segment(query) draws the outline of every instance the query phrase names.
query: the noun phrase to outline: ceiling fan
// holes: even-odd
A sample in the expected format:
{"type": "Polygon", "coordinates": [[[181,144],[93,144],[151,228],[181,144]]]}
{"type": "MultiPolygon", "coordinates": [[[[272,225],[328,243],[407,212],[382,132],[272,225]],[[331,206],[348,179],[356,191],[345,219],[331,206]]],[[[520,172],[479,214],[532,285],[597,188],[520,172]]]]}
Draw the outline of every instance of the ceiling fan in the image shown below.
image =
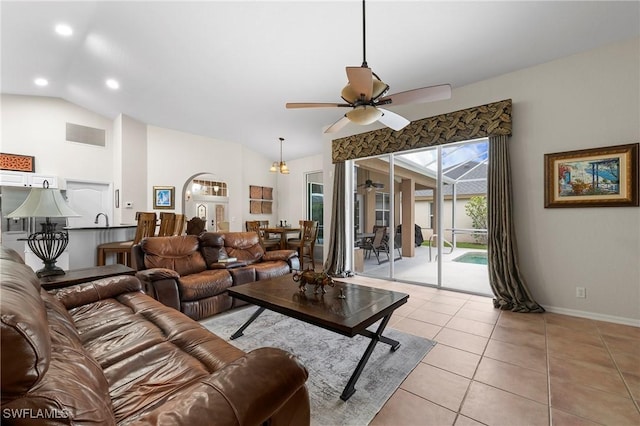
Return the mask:
{"type": "Polygon", "coordinates": [[[366,179],[364,184],[357,185],[357,187],[364,187],[365,190],[370,191],[374,190],[375,188],[380,189],[384,188],[384,184],[382,183],[374,182],[370,179],[366,179]]]}
{"type": "Polygon", "coordinates": [[[347,66],[346,71],[348,83],[342,90],[341,97],[346,103],[287,103],[285,107],[289,109],[304,108],[324,108],[328,107],[351,108],[345,115],[326,129],[325,133],[337,132],[350,122],[362,125],[367,125],[378,121],[396,131],[400,130],[409,124],[409,120],[395,113],[379,107],[386,105],[392,106],[413,103],[422,103],[443,100],[451,98],[451,86],[447,84],[420,88],[385,96],[390,88],[368,67],[366,60],[365,0],[362,3],[363,29],[363,61],[361,67],[347,66]]]}

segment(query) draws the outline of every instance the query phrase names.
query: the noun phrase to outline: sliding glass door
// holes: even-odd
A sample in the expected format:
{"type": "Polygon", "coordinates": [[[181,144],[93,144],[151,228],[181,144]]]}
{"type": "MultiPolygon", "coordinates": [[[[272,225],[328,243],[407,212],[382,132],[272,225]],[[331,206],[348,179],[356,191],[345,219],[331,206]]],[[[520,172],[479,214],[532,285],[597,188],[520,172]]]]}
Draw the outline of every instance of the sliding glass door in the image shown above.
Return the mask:
{"type": "Polygon", "coordinates": [[[486,174],[488,158],[488,141],[484,139],[354,161],[354,220],[356,240],[354,244],[354,270],[360,274],[465,291],[482,294],[490,294],[486,261],[486,174]],[[383,247],[376,240],[376,230],[380,227],[386,228],[383,247]]]}

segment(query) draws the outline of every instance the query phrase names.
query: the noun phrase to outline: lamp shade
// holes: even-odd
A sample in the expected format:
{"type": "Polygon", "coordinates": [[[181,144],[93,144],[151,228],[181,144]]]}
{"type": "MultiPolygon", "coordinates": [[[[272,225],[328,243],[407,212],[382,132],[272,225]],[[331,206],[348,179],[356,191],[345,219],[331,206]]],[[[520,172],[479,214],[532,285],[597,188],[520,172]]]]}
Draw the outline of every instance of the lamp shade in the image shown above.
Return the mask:
{"type": "Polygon", "coordinates": [[[372,124],[376,121],[382,116],[382,112],[376,108],[372,106],[366,105],[362,105],[354,108],[350,111],[345,114],[349,120],[357,124],[364,125],[372,124]]]}
{"type": "Polygon", "coordinates": [[[32,188],[26,200],[14,211],[7,215],[8,218],[41,217],[79,217],[79,215],[69,207],[58,189],[40,188],[32,188]]]}

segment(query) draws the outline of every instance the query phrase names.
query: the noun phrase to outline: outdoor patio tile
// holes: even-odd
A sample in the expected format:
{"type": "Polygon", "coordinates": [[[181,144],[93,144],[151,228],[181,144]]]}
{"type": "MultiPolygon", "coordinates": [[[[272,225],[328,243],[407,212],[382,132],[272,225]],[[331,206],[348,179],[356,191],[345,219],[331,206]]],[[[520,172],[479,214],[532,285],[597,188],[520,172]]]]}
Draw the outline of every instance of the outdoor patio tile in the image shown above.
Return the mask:
{"type": "Polygon", "coordinates": [[[544,335],[536,332],[528,331],[524,331],[512,328],[497,325],[492,333],[491,338],[492,339],[519,345],[532,347],[537,349],[546,350],[546,340],[544,335]]]}
{"type": "Polygon", "coordinates": [[[499,312],[486,312],[475,310],[468,308],[466,304],[457,312],[455,316],[458,317],[478,321],[489,324],[495,325],[497,321],[499,316],[499,312]]]}
{"type": "Polygon", "coordinates": [[[490,337],[494,327],[492,324],[487,324],[483,322],[476,321],[458,317],[459,316],[454,316],[446,325],[446,327],[457,330],[484,337],[490,337]]]}
{"type": "Polygon", "coordinates": [[[534,400],[543,404],[548,404],[548,390],[547,375],[548,374],[485,357],[484,356],[479,365],[473,380],[484,383],[503,390],[534,400]]]}
{"type": "Polygon", "coordinates": [[[596,423],[591,421],[565,412],[552,407],[551,412],[551,426],[597,426],[601,423],[596,423]]]}
{"type": "Polygon", "coordinates": [[[432,366],[421,362],[409,375],[399,387],[425,399],[449,409],[457,412],[465,395],[471,380],[432,366]]]}
{"type": "Polygon", "coordinates": [[[514,394],[474,381],[471,385],[462,407],[460,413],[487,425],[510,425],[549,426],[548,406],[514,394]]]}
{"type": "Polygon", "coordinates": [[[444,326],[451,320],[452,316],[450,315],[440,313],[426,310],[416,309],[410,313],[407,317],[421,321],[433,324],[440,326],[444,326]]]}
{"type": "Polygon", "coordinates": [[[546,374],[547,370],[546,355],[544,350],[534,348],[527,346],[523,346],[491,339],[488,344],[484,354],[485,357],[489,357],[493,359],[532,369],[546,374]]]}
{"type": "Polygon", "coordinates": [[[488,339],[484,337],[474,335],[460,331],[447,328],[443,328],[435,337],[436,341],[443,344],[477,354],[482,355],[487,343],[488,339]]]}
{"type": "Polygon", "coordinates": [[[640,424],[640,414],[631,399],[622,397],[603,391],[579,384],[567,382],[551,376],[551,407],[603,424],[621,426],[625,425],[634,426],[640,424]]]}
{"type": "Polygon", "coordinates": [[[422,337],[428,339],[433,340],[435,336],[439,333],[442,327],[409,318],[401,318],[399,321],[393,324],[393,328],[402,331],[406,332],[410,334],[422,337]]]}
{"type": "Polygon", "coordinates": [[[434,348],[429,351],[422,361],[422,362],[451,372],[468,378],[472,378],[481,359],[480,355],[452,347],[442,344],[437,344],[434,348]]]}
{"type": "Polygon", "coordinates": [[[424,424],[425,419],[429,419],[430,424],[445,426],[453,425],[456,417],[456,413],[413,394],[402,389],[398,389],[385,404],[372,421],[369,426],[384,426],[415,425],[424,424]]]}

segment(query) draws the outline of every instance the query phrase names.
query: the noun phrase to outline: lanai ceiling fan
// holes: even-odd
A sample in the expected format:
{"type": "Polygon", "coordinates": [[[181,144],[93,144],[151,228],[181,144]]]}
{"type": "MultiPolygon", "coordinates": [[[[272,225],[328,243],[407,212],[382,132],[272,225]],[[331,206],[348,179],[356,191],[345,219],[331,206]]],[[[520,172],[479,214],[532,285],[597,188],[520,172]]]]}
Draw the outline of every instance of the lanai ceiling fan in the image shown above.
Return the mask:
{"type": "Polygon", "coordinates": [[[370,191],[377,188],[380,189],[384,188],[384,184],[382,183],[374,182],[370,179],[368,179],[362,184],[356,186],[360,187],[364,187],[365,190],[370,191]]]}
{"type": "Polygon", "coordinates": [[[341,97],[346,103],[287,103],[285,107],[289,109],[304,108],[330,108],[334,107],[351,109],[345,115],[326,129],[325,133],[337,132],[350,122],[362,125],[367,125],[378,121],[396,131],[400,130],[409,124],[409,120],[395,113],[379,107],[386,105],[391,106],[414,103],[423,103],[447,99],[451,98],[451,86],[447,84],[420,88],[385,96],[390,88],[368,66],[366,59],[366,35],[365,0],[362,1],[363,32],[363,61],[361,67],[347,66],[346,71],[348,83],[342,90],[341,97]]]}

